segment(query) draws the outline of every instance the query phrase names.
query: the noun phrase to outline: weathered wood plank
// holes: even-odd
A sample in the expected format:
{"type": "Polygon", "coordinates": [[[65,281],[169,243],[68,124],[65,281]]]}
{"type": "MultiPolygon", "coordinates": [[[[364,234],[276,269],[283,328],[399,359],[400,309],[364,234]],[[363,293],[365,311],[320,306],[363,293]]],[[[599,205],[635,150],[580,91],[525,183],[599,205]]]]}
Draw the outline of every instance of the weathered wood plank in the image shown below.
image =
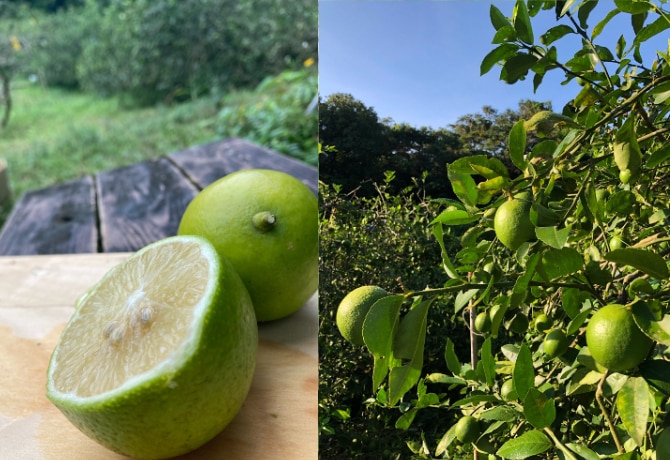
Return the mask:
{"type": "Polygon", "coordinates": [[[305,183],[316,195],[318,188],[318,172],[316,168],[281,154],[272,151],[238,138],[230,138],[225,140],[197,146],[167,155],[171,160],[175,162],[194,183],[201,188],[230,173],[241,169],[256,168],[263,168],[283,171],[296,177],[305,183]]]}
{"type": "Polygon", "coordinates": [[[24,193],[14,207],[0,234],[0,255],[28,255],[97,252],[98,238],[95,208],[95,195],[92,177],[86,176],[79,179],[24,193]]]}
{"type": "Polygon", "coordinates": [[[181,217],[186,207],[197,192],[197,188],[185,178],[175,166],[164,157],[158,160],[148,161],[100,173],[97,177],[97,186],[99,201],[100,230],[103,252],[122,252],[135,251],[156,240],[176,234],[181,217]]]}

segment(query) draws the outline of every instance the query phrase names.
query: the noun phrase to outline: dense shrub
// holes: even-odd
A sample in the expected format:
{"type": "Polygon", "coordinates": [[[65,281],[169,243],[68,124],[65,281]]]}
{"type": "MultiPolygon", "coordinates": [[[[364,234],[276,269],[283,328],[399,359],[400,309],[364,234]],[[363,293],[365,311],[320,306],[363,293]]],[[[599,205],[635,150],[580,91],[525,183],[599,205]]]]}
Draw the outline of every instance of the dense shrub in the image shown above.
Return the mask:
{"type": "Polygon", "coordinates": [[[277,76],[267,78],[252,91],[242,91],[228,94],[222,101],[223,107],[217,118],[217,133],[223,137],[233,136],[242,137],[266,147],[300,159],[313,165],[317,165],[317,136],[318,114],[312,103],[315,99],[318,90],[316,70],[310,67],[300,71],[286,71],[277,76]]]}
{"type": "Polygon", "coordinates": [[[34,13],[31,19],[23,21],[22,32],[26,46],[20,71],[25,75],[36,75],[43,84],[72,89],[79,88],[79,81],[77,77],[77,64],[81,56],[84,44],[91,40],[98,29],[99,21],[99,13],[92,3],[89,8],[62,10],[55,14],[45,15],[34,13]]]}
{"type": "Polygon", "coordinates": [[[263,0],[230,2],[226,0],[184,0],[179,2],[170,0],[125,0],[112,3],[103,13],[98,35],[85,44],[78,68],[78,77],[84,87],[103,94],[125,94],[133,104],[149,104],[161,100],[169,101],[187,97],[194,97],[214,89],[225,91],[231,88],[255,86],[267,76],[276,74],[287,68],[298,68],[307,57],[316,55],[317,20],[315,2],[311,0],[263,0]]]}
{"type": "MultiPolygon", "coordinates": [[[[351,289],[368,284],[380,285],[391,293],[442,285],[445,277],[441,267],[440,248],[428,229],[428,223],[438,214],[439,203],[430,201],[416,191],[422,187],[409,187],[396,196],[388,193],[388,181],[377,187],[377,195],[370,197],[357,197],[355,193],[343,194],[334,186],[320,183],[320,286],[319,383],[320,458],[397,458],[398,453],[406,450],[403,439],[408,435],[393,427],[400,413],[395,409],[389,410],[376,405],[366,404],[366,398],[372,394],[371,381],[372,358],[364,348],[351,345],[340,336],[334,321],[338,303],[351,289]]],[[[427,369],[443,361],[444,339],[450,336],[455,343],[466,343],[467,331],[462,322],[454,321],[452,307],[435,305],[431,310],[428,340],[435,343],[427,343],[425,361],[427,369]]],[[[425,428],[432,426],[430,410],[420,414],[426,422],[414,424],[425,428]]],[[[454,240],[446,242],[449,248],[457,244],[454,240]]],[[[467,354],[467,350],[461,348],[458,353],[467,354]]]]}

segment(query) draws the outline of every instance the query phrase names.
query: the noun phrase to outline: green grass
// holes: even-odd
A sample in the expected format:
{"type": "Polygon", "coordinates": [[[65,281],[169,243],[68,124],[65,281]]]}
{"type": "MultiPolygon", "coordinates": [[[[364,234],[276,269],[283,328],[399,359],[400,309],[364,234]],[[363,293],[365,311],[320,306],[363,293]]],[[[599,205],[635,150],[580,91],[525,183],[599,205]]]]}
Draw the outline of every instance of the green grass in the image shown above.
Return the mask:
{"type": "Polygon", "coordinates": [[[15,199],[27,190],[48,186],[62,181],[164,155],[200,143],[210,141],[216,137],[212,121],[217,112],[216,101],[205,99],[174,106],[127,110],[121,109],[115,99],[103,99],[90,94],[45,88],[19,81],[12,90],[14,105],[9,124],[0,134],[0,155],[7,160],[11,188],[15,199]]]}
{"type": "MultiPolygon", "coordinates": [[[[214,122],[218,109],[215,99],[202,99],[169,107],[157,107],[129,110],[121,108],[116,99],[105,99],[89,94],[42,87],[25,81],[16,81],[12,89],[13,108],[8,126],[0,132],[0,157],[7,161],[10,186],[14,202],[26,191],[49,186],[63,181],[161,156],[197,144],[211,141],[217,138],[214,122]]],[[[4,221],[11,209],[0,207],[0,226],[4,221]]]]}

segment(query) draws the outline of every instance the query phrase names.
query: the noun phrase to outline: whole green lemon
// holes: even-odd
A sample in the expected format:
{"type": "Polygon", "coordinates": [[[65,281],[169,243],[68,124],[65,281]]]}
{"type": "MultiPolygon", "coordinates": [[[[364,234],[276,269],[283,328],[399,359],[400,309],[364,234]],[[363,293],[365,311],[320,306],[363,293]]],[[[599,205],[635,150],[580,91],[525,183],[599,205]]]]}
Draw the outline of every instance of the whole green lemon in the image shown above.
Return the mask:
{"type": "Polygon", "coordinates": [[[534,227],[530,219],[530,214],[531,202],[525,199],[510,199],[499,206],[494,217],[494,230],[499,240],[508,248],[515,251],[522,244],[530,240],[534,235],[534,227]]]}
{"type": "Polygon", "coordinates": [[[230,261],[242,279],[250,294],[258,321],[268,321],[283,318],[295,312],[316,292],[318,285],[318,208],[316,196],[306,185],[296,178],[283,172],[264,169],[245,169],[227,175],[203,189],[189,204],[182,217],[178,231],[181,236],[190,234],[204,236],[214,245],[219,253],[230,261]]]}

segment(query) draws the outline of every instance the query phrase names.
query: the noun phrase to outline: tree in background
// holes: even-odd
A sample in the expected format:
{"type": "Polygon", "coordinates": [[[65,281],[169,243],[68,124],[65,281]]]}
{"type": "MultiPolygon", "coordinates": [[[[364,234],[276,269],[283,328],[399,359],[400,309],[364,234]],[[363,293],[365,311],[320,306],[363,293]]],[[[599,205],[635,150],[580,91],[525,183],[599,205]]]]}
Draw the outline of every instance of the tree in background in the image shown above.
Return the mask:
{"type": "MultiPolygon", "coordinates": [[[[422,183],[423,191],[432,196],[453,197],[451,186],[445,178],[446,164],[461,156],[480,154],[499,158],[514,174],[518,174],[507,153],[507,133],[518,120],[531,117],[541,111],[550,110],[552,104],[525,100],[520,102],[517,110],[508,109],[501,113],[492,107],[485,106],[480,113],[464,115],[449,127],[435,129],[426,127],[417,128],[405,123],[396,123],[390,119],[381,119],[373,108],[369,107],[349,94],[335,93],[319,104],[319,137],[322,148],[319,164],[321,181],[331,184],[338,184],[346,191],[356,190],[364,195],[374,192],[373,184],[383,182],[387,171],[395,172],[395,178],[389,192],[396,192],[418,180],[422,183]]],[[[545,138],[532,136],[527,144],[529,149],[545,138]]]]}

